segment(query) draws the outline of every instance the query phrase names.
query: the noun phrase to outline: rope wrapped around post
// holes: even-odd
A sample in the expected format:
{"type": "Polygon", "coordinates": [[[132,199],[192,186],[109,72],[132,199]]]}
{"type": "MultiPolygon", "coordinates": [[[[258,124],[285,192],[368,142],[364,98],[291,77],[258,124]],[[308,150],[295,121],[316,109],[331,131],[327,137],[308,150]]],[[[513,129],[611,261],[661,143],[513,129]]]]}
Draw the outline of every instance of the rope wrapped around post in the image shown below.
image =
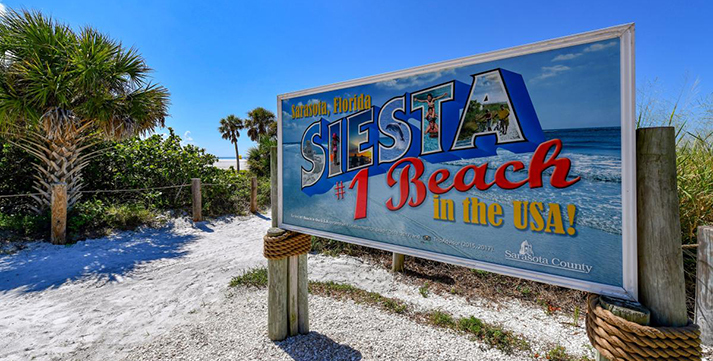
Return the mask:
{"type": "Polygon", "coordinates": [[[311,248],[311,235],[288,231],[287,230],[284,234],[274,237],[267,235],[264,236],[264,257],[268,259],[277,259],[304,254],[309,252],[311,248]]]}
{"type": "Polygon", "coordinates": [[[591,344],[605,357],[611,360],[641,361],[646,360],[701,360],[701,355],[700,327],[690,321],[685,327],[659,327],[643,326],[619,317],[601,306],[598,295],[591,294],[588,298],[588,306],[586,323],[587,333],[591,344]]]}

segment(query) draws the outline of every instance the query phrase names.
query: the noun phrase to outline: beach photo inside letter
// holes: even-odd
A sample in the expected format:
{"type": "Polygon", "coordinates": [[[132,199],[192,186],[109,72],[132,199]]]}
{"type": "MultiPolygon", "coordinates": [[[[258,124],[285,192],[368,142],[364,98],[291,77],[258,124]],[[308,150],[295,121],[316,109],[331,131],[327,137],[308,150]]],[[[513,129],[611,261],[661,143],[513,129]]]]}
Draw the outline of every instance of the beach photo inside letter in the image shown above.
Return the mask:
{"type": "Polygon", "coordinates": [[[576,288],[602,291],[591,283],[614,290],[624,288],[622,167],[622,126],[628,121],[622,113],[621,38],[611,38],[491,60],[452,62],[422,71],[376,77],[278,97],[280,110],[281,184],[281,227],[370,246],[538,280],[573,280],[576,288]]]}

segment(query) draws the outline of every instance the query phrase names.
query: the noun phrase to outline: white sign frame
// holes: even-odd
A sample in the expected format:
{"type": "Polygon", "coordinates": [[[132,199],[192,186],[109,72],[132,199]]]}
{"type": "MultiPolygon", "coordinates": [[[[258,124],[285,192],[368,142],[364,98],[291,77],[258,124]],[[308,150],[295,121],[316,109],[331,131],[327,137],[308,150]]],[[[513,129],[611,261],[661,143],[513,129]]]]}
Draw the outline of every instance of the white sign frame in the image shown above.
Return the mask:
{"type": "Polygon", "coordinates": [[[632,300],[638,300],[636,210],[635,97],[635,25],[631,23],[608,28],[466,57],[358,79],[277,95],[278,152],[278,227],[285,229],[393,252],[482,270],[590,292],[632,300]],[[621,134],[622,178],[622,287],[580,280],[480,261],[462,258],[385,243],[306,228],[283,223],[282,162],[282,100],[344,88],[384,81],[427,73],[449,68],[465,66],[610,39],[620,39],[621,134]]]}

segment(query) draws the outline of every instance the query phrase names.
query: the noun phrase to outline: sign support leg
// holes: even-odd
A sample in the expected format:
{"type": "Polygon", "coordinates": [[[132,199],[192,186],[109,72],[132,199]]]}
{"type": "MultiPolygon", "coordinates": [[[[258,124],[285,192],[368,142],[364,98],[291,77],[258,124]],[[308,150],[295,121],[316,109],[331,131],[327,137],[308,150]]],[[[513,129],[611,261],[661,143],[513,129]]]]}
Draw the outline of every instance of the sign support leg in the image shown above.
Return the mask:
{"type": "MultiPolygon", "coordinates": [[[[268,337],[274,341],[283,340],[289,336],[309,333],[308,296],[307,253],[298,255],[294,255],[275,260],[268,258],[268,337]]],[[[277,175],[277,147],[271,147],[271,217],[272,227],[266,234],[270,237],[278,237],[284,234],[284,230],[278,228],[278,201],[277,196],[278,192],[277,175]]]]}

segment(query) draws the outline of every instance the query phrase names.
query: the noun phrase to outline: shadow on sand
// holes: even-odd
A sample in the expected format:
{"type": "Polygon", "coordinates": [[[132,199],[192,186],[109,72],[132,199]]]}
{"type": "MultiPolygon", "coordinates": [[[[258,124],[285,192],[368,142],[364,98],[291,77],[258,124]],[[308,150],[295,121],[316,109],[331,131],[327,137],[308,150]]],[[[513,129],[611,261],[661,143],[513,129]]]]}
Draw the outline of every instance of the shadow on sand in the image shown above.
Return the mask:
{"type": "Polygon", "coordinates": [[[354,349],[347,345],[337,343],[330,338],[317,332],[311,332],[305,335],[300,335],[275,343],[280,348],[296,361],[331,360],[362,360],[362,355],[358,350],[354,349]]]}
{"type": "MultiPolygon", "coordinates": [[[[163,259],[177,258],[187,254],[184,245],[197,238],[195,235],[176,234],[170,225],[159,229],[148,229],[137,232],[123,232],[117,235],[91,240],[81,241],[71,245],[59,246],[38,242],[15,254],[0,256],[0,294],[11,291],[26,292],[36,292],[81,279],[94,279],[109,282],[119,279],[142,263],[163,259]]],[[[205,232],[213,232],[205,223],[196,227],[205,232]]]]}
{"type": "Polygon", "coordinates": [[[261,219],[266,220],[271,220],[271,218],[258,212],[255,212],[254,215],[261,219]]]}

